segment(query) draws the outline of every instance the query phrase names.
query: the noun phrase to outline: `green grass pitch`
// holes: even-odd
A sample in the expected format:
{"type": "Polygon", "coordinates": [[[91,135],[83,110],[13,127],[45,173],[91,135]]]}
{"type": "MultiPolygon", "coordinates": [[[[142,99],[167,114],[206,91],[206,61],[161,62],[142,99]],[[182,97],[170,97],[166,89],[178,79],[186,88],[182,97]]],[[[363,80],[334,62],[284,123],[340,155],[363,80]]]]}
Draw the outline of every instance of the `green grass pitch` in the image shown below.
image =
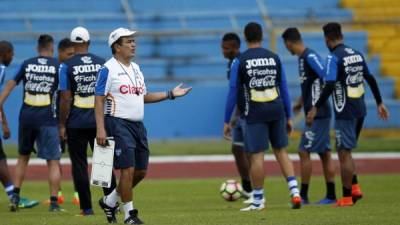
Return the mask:
{"type": "MultiPolygon", "coordinates": [[[[134,192],[135,199],[134,204],[140,211],[140,218],[150,225],[233,225],[284,224],[288,225],[339,224],[400,224],[399,210],[400,206],[398,195],[400,188],[400,179],[398,175],[377,175],[371,176],[361,175],[360,179],[365,197],[353,207],[341,208],[335,208],[331,206],[306,206],[299,210],[293,210],[289,208],[289,198],[286,183],[282,177],[272,177],[266,179],[265,186],[267,201],[267,209],[260,212],[239,212],[240,208],[244,206],[241,201],[227,202],[219,195],[219,186],[226,178],[217,179],[179,180],[145,180],[134,192]]],[[[66,224],[70,225],[101,224],[107,224],[103,213],[97,205],[96,201],[101,195],[100,188],[92,187],[95,216],[83,217],[75,216],[79,212],[78,208],[70,203],[72,195],[72,182],[63,182],[63,191],[67,201],[63,205],[67,212],[55,213],[49,213],[47,206],[42,204],[32,209],[24,209],[16,213],[8,212],[8,201],[4,193],[0,199],[0,225],[51,225],[66,224]]],[[[26,181],[22,189],[22,195],[33,199],[44,200],[48,195],[47,182],[38,182],[26,181]]],[[[310,189],[310,200],[316,201],[323,197],[325,190],[323,179],[319,177],[313,177],[310,189]]],[[[337,177],[336,193],[341,195],[340,184],[337,177]]],[[[118,215],[119,224],[123,223],[123,214],[118,215]]]]}

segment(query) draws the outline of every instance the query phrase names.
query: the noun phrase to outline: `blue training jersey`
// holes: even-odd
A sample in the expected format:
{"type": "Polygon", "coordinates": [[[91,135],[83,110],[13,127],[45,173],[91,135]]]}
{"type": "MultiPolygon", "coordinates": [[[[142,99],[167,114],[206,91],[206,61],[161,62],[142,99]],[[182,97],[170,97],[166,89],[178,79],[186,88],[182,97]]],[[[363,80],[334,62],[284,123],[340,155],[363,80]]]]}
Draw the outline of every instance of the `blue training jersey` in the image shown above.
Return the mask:
{"type": "MultiPolygon", "coordinates": [[[[308,48],[306,48],[304,52],[300,55],[298,59],[299,71],[301,87],[301,91],[303,102],[303,106],[305,115],[315,104],[319,98],[323,87],[324,81],[325,72],[324,67],[324,63],[321,57],[314,51],[308,48]]],[[[326,101],[319,109],[316,118],[331,118],[330,106],[329,101],[326,101]]]]}
{"type": "Polygon", "coordinates": [[[94,111],[95,88],[97,73],[105,62],[105,60],[93,54],[87,53],[89,54],[78,54],[61,64],[60,69],[60,90],[63,91],[67,90],[71,91],[72,99],[71,107],[66,126],[70,128],[95,128],[96,126],[94,111]]]}
{"type": "Polygon", "coordinates": [[[56,93],[59,81],[58,78],[59,63],[55,58],[38,56],[24,61],[21,66],[14,79],[19,84],[22,80],[23,84],[23,104],[20,111],[19,123],[24,126],[40,127],[41,126],[52,126],[57,125],[56,104],[56,100],[57,96],[56,93]]]}
{"type": "Polygon", "coordinates": [[[364,100],[364,76],[370,75],[370,73],[364,58],[361,53],[343,44],[340,44],[334,48],[328,56],[326,68],[326,82],[334,82],[333,100],[336,119],[351,119],[363,117],[366,115],[366,108],[364,100]]]}
{"type": "MultiPolygon", "coordinates": [[[[238,108],[243,114],[244,117],[248,123],[257,123],[278,120],[285,117],[290,119],[291,113],[290,99],[288,91],[286,77],[279,58],[275,53],[263,48],[250,48],[239,56],[236,69],[238,74],[238,96],[237,100],[238,108]]],[[[232,70],[235,69],[232,65],[232,70]]]]}

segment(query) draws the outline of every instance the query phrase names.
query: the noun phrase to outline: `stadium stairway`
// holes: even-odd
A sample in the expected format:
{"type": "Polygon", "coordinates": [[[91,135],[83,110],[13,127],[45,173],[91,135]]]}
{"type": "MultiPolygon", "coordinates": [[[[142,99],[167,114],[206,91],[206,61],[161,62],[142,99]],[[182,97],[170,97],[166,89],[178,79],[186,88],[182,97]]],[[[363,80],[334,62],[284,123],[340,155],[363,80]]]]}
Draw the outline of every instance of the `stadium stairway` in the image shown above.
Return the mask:
{"type": "Polygon", "coordinates": [[[400,16],[400,1],[394,0],[342,0],[340,6],[353,10],[354,14],[353,19],[355,23],[354,27],[357,29],[368,30],[368,47],[370,55],[379,55],[381,62],[381,73],[395,78],[396,82],[396,96],[400,98],[400,58],[398,54],[400,51],[400,26],[399,22],[400,16]]]}

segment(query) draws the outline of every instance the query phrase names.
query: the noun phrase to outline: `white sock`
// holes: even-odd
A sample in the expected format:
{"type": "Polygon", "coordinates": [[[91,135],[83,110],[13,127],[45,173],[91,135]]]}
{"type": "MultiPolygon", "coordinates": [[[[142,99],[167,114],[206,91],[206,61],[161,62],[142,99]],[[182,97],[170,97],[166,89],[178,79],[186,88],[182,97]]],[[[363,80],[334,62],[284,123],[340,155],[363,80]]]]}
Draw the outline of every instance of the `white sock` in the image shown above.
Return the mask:
{"type": "Polygon", "coordinates": [[[119,195],[116,190],[115,188],[109,195],[103,197],[104,201],[106,204],[107,205],[111,207],[115,207],[116,203],[117,203],[120,196],[119,195]]]}
{"type": "Polygon", "coordinates": [[[125,220],[130,216],[129,212],[134,209],[132,201],[124,203],[123,204],[123,208],[125,215],[125,220]]]}
{"type": "Polygon", "coordinates": [[[288,186],[290,193],[292,197],[297,196],[299,196],[299,192],[298,185],[296,178],[297,177],[291,176],[287,178],[288,186]]]}

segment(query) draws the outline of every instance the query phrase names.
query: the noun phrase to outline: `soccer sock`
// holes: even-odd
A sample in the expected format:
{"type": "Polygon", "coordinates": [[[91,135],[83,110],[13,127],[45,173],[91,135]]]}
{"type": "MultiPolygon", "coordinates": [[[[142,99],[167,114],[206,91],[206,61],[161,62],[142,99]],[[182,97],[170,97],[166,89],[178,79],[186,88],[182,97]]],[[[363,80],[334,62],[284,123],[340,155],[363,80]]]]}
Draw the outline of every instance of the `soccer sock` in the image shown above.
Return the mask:
{"type": "Polygon", "coordinates": [[[14,187],[13,192],[13,194],[19,195],[20,193],[20,188],[14,187]]]}
{"type": "Polygon", "coordinates": [[[327,182],[326,185],[327,191],[326,198],[329,199],[333,200],[336,199],[335,188],[335,183],[333,182],[327,182]]]}
{"type": "Polygon", "coordinates": [[[352,196],[351,192],[351,188],[347,188],[343,186],[342,188],[343,192],[343,197],[351,197],[352,196]]]}
{"type": "Polygon", "coordinates": [[[295,196],[299,196],[298,184],[295,176],[291,176],[287,177],[288,186],[290,191],[290,193],[292,197],[295,196]]]}
{"type": "Polygon", "coordinates": [[[50,204],[53,205],[57,205],[58,203],[58,197],[56,196],[50,196],[50,204]]]}
{"type": "Polygon", "coordinates": [[[308,200],[308,192],[309,184],[303,183],[301,185],[301,189],[300,194],[301,198],[305,200],[308,200]]]}
{"type": "Polygon", "coordinates": [[[251,180],[250,182],[250,180],[246,180],[242,179],[242,184],[243,190],[249,193],[252,192],[251,180]]]}
{"type": "Polygon", "coordinates": [[[120,197],[116,190],[115,188],[111,193],[103,198],[105,203],[107,203],[105,204],[111,207],[115,207],[116,203],[118,202],[118,198],[120,197]]]}
{"type": "Polygon", "coordinates": [[[10,200],[13,194],[14,186],[12,182],[9,182],[5,184],[4,187],[7,195],[10,200]]]}
{"type": "Polygon", "coordinates": [[[259,206],[263,203],[262,200],[264,197],[264,191],[261,187],[261,189],[254,189],[253,192],[253,197],[254,199],[252,204],[258,207],[259,206]]]}
{"type": "Polygon", "coordinates": [[[74,192],[74,196],[72,197],[79,199],[79,193],[78,192],[74,192]]]}
{"type": "Polygon", "coordinates": [[[352,178],[352,182],[353,186],[354,184],[358,184],[358,179],[356,174],[354,174],[352,178]]]}
{"type": "Polygon", "coordinates": [[[62,196],[63,195],[61,190],[58,191],[58,196],[62,196]]]}
{"type": "Polygon", "coordinates": [[[130,215],[130,213],[129,212],[134,209],[132,201],[124,203],[123,204],[123,208],[125,215],[125,221],[130,215]]]}

